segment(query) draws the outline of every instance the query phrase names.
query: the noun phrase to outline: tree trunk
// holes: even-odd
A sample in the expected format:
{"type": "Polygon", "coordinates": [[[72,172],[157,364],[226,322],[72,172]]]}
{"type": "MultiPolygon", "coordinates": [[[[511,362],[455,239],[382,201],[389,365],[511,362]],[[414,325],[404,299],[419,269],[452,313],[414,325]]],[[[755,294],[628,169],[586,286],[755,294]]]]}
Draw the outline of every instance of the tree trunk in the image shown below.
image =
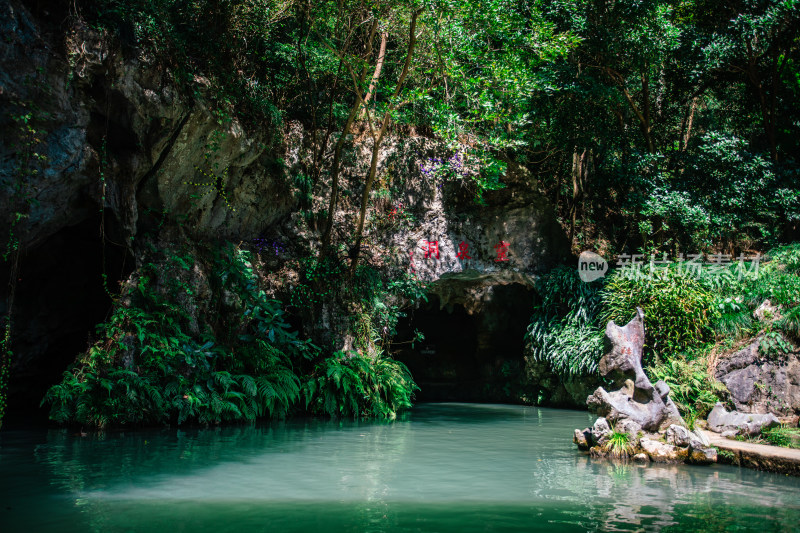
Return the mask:
{"type": "Polygon", "coordinates": [[[409,27],[409,42],[405,62],[396,87],[384,114],[380,130],[377,135],[372,131],[373,143],[370,170],[365,184],[360,211],[359,222],[357,228],[350,272],[351,276],[355,273],[360,256],[364,225],[369,198],[377,170],[377,161],[382,141],[391,121],[391,114],[397,106],[397,101],[408,73],[416,42],[416,36],[415,32],[417,20],[422,10],[413,12],[409,27]]]}
{"type": "MultiPolygon", "coordinates": [[[[331,242],[335,211],[338,204],[339,187],[338,183],[341,160],[341,153],[346,139],[362,105],[362,101],[358,87],[365,80],[367,70],[365,65],[361,72],[360,78],[354,81],[356,85],[356,97],[340,136],[335,146],[331,172],[331,189],[327,221],[323,232],[319,254],[319,258],[325,257],[329,252],[331,242]]],[[[372,45],[375,32],[378,26],[378,20],[372,22],[368,36],[366,54],[368,58],[372,52],[372,45]]],[[[344,55],[349,47],[349,38],[342,52],[338,54],[340,61],[340,67],[344,60],[344,55]]]]}
{"type": "Polygon", "coordinates": [[[569,238],[570,246],[572,247],[576,222],[577,213],[580,190],[581,162],[581,156],[579,155],[577,146],[575,146],[573,150],[572,165],[572,177],[573,191],[571,205],[571,216],[569,238]]]}
{"type": "Polygon", "coordinates": [[[685,135],[683,135],[679,141],[680,145],[680,151],[685,151],[688,145],[690,139],[693,122],[693,118],[696,110],[697,104],[697,97],[693,97],[691,107],[686,120],[686,124],[685,135]]]}
{"type": "Polygon", "coordinates": [[[361,101],[357,96],[356,101],[351,109],[345,125],[341,134],[335,146],[334,155],[331,172],[331,189],[327,221],[321,241],[320,258],[324,257],[328,252],[330,247],[334,215],[338,202],[339,187],[338,182],[340,167],[342,149],[347,136],[358,112],[361,106],[361,101]]]}
{"type": "Polygon", "coordinates": [[[362,117],[366,111],[366,108],[375,91],[381,72],[384,63],[387,40],[388,33],[385,30],[381,35],[381,41],[377,63],[369,86],[363,102],[363,109],[359,116],[362,117]]]}

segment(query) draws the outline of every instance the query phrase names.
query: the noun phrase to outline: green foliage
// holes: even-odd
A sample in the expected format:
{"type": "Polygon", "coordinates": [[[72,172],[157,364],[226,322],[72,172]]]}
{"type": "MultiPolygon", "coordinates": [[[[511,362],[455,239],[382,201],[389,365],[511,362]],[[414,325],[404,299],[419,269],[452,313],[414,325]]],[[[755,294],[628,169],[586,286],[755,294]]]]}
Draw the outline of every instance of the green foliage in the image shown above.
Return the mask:
{"type": "Polygon", "coordinates": [[[730,338],[741,338],[752,332],[755,322],[751,310],[743,303],[737,302],[735,298],[729,297],[718,299],[716,307],[716,316],[712,326],[715,332],[719,335],[730,338]]]}
{"type": "Polygon", "coordinates": [[[796,341],[800,341],[800,306],[795,306],[783,314],[776,322],[776,326],[783,332],[796,341]]]}
{"type": "Polygon", "coordinates": [[[299,259],[290,263],[298,270],[299,278],[287,298],[300,314],[310,312],[324,304],[350,306],[350,315],[358,347],[372,354],[377,348],[386,349],[396,331],[397,322],[404,314],[403,309],[411,302],[426,300],[426,284],[404,270],[388,272],[368,264],[359,264],[352,276],[343,260],[335,256],[327,256],[322,259],[312,256],[299,259]]]}
{"type": "MultiPolygon", "coordinates": [[[[51,405],[51,418],[58,422],[101,428],[112,426],[194,422],[209,424],[284,416],[297,409],[302,398],[310,412],[338,416],[394,418],[398,412],[409,407],[416,386],[405,365],[382,355],[375,345],[371,354],[340,354],[325,358],[319,349],[292,330],[280,303],[265,296],[250,252],[230,244],[207,253],[169,251],[160,260],[143,265],[107,322],[99,327],[100,338],[48,392],[43,402],[51,405]],[[209,302],[197,299],[198,272],[209,272],[208,284],[213,294],[209,302]],[[209,306],[204,317],[198,310],[201,305],[209,306]]],[[[352,286],[365,300],[386,298],[386,289],[380,280],[364,273],[352,286]]],[[[419,285],[399,283],[391,289],[399,294],[418,295],[419,285]]],[[[371,328],[374,317],[364,313],[364,322],[371,328]]]]}
{"type": "Polygon", "coordinates": [[[762,430],[761,437],[770,444],[783,447],[800,449],[800,428],[794,428],[782,426],[762,430]]]}
{"type": "Polygon", "coordinates": [[[697,280],[685,273],[670,269],[656,269],[646,275],[628,276],[617,270],[610,276],[602,292],[603,309],[600,315],[602,321],[613,320],[620,325],[627,323],[634,315],[637,307],[641,307],[645,314],[645,362],[649,362],[653,355],[669,356],[690,346],[697,345],[710,338],[712,333],[711,325],[717,318],[713,306],[714,294],[699,284],[697,280]]]}
{"type": "Polygon", "coordinates": [[[314,356],[316,348],[306,341],[300,341],[284,320],[279,302],[268,299],[260,289],[247,252],[230,245],[213,260],[215,279],[220,295],[226,292],[240,296],[232,308],[227,308],[218,300],[218,313],[228,318],[219,322],[216,334],[209,326],[199,334],[188,309],[198,304],[189,275],[196,257],[186,253],[170,253],[162,262],[145,264],[139,271],[139,276],[107,323],[99,327],[101,339],[66,372],[62,381],[49,390],[42,402],[51,404],[51,417],[54,421],[97,427],[193,421],[208,424],[286,414],[299,398],[300,381],[293,368],[293,362],[314,356]]]}
{"type": "MultiPolygon", "coordinates": [[[[771,261],[773,265],[778,265],[779,269],[791,274],[800,275],[800,243],[796,243],[778,247],[770,250],[767,256],[771,261]]],[[[773,271],[774,267],[767,265],[766,270],[768,273],[773,271]]]]}
{"type": "Polygon", "coordinates": [[[708,374],[706,361],[702,359],[687,360],[684,356],[677,356],[662,363],[656,364],[648,368],[648,374],[652,376],[653,380],[662,380],[671,388],[670,396],[684,417],[688,419],[704,418],[718,401],[724,401],[727,390],[724,385],[715,380],[708,374]]]}
{"type": "Polygon", "coordinates": [[[800,46],[795,37],[800,26],[797,3],[775,0],[711,6],[708,2],[620,1],[612,3],[558,0],[538,5],[534,12],[553,25],[554,32],[568,34],[579,42],[567,56],[542,64],[534,76],[549,83],[547,89],[534,94],[527,145],[536,152],[537,172],[565,222],[606,237],[614,247],[636,247],[651,242],[692,254],[719,246],[748,250],[755,242],[772,244],[791,236],[800,212],[797,164],[799,112],[795,103],[799,90],[797,69],[800,46]],[[580,156],[584,158],[578,182],[572,180],[580,156]],[[637,238],[641,226],[651,229],[637,238]],[[563,146],[575,148],[563,155],[563,146]]]}
{"type": "Polygon", "coordinates": [[[573,267],[559,267],[537,279],[537,287],[541,300],[534,308],[534,312],[525,338],[531,358],[536,361],[547,361],[556,373],[562,375],[582,375],[595,373],[603,348],[603,331],[597,319],[600,308],[599,283],[585,283],[580,280],[577,270],[573,267]]]}
{"type": "Polygon", "coordinates": [[[263,121],[275,123],[281,120],[276,104],[285,104],[292,86],[286,72],[281,72],[286,53],[294,57],[291,45],[294,27],[287,32],[273,32],[277,24],[288,15],[293,1],[259,0],[232,3],[209,0],[188,3],[177,0],[152,1],[146,0],[97,0],[81,12],[90,24],[118,33],[127,44],[142,47],[154,59],[169,68],[184,98],[189,99],[207,95],[213,103],[215,118],[219,125],[226,125],[235,114],[253,124],[263,121]]]}
{"type": "Polygon", "coordinates": [[[603,445],[603,449],[611,458],[621,460],[627,459],[634,451],[634,447],[630,441],[630,437],[627,433],[614,431],[603,445]]]}
{"type": "MultiPolygon", "coordinates": [[[[7,239],[2,247],[2,261],[8,265],[9,276],[7,286],[8,292],[5,296],[4,314],[0,316],[0,326],[2,330],[2,340],[0,340],[0,426],[5,415],[7,407],[7,395],[11,377],[13,314],[19,271],[21,247],[18,226],[29,216],[31,208],[38,205],[36,197],[36,182],[49,159],[39,146],[43,139],[43,133],[39,128],[39,122],[48,117],[35,103],[12,98],[8,110],[8,117],[2,116],[0,120],[4,121],[8,118],[13,125],[7,133],[9,147],[12,155],[9,159],[10,174],[0,173],[0,188],[6,199],[9,219],[0,221],[0,228],[7,229],[7,239]]],[[[27,85],[38,84],[39,89],[47,94],[49,86],[41,80],[27,79],[23,82],[27,85]]]]}
{"type": "Polygon", "coordinates": [[[791,264],[795,260],[791,251],[793,247],[787,248],[779,248],[768,254],[772,259],[760,268],[757,277],[750,279],[745,288],[748,303],[755,308],[768,298],[772,304],[790,308],[800,304],[800,275],[791,264]],[[786,258],[790,263],[783,263],[781,258],[786,258]],[[772,253],[777,254],[772,257],[772,253]]]}
{"type": "Polygon", "coordinates": [[[710,131],[700,138],[693,156],[684,158],[678,175],[665,168],[660,168],[651,181],[652,190],[641,213],[660,226],[661,233],[671,236],[673,241],[686,248],[703,251],[716,243],[734,243],[741,246],[753,241],[775,243],[782,231],[780,221],[795,218],[799,207],[797,191],[790,186],[791,181],[767,154],[750,152],[742,139],[710,131]]]}
{"type": "Polygon", "coordinates": [[[758,269],[733,263],[727,268],[692,273],[673,264],[657,269],[644,269],[635,277],[632,271],[615,271],[605,278],[605,286],[600,281],[587,284],[580,282],[575,267],[561,267],[540,278],[538,287],[542,300],[535,308],[528,334],[529,346],[536,359],[549,362],[557,374],[579,376],[596,372],[596,362],[603,350],[601,328],[609,318],[622,325],[632,317],[637,305],[645,310],[646,343],[644,355],[647,372],[653,381],[664,380],[671,389],[671,397],[689,424],[707,415],[717,401],[727,401],[728,390],[708,373],[708,362],[711,349],[722,349],[713,343],[726,342],[730,348],[737,339],[760,338],[759,350],[765,357],[775,360],[794,350],[800,337],[800,307],[795,302],[794,294],[800,253],[797,244],[773,249],[769,255],[771,260],[758,269]],[[775,321],[756,322],[752,312],[767,298],[782,302],[775,321]],[[598,336],[592,365],[583,363],[581,356],[596,332],[598,336]],[[580,317],[594,317],[582,322],[580,317]]]}
{"type": "Polygon", "coordinates": [[[733,463],[736,458],[736,456],[732,451],[717,448],[718,455],[720,459],[722,459],[725,463],[729,464],[733,463]]]}
{"type": "Polygon", "coordinates": [[[310,308],[324,301],[334,299],[342,289],[342,281],[346,275],[347,269],[343,262],[336,257],[325,257],[321,259],[315,256],[309,256],[297,260],[292,265],[293,269],[299,272],[300,278],[289,296],[291,305],[300,308],[310,308]]]}
{"type": "Polygon", "coordinates": [[[786,340],[780,332],[776,331],[767,331],[761,338],[759,345],[759,353],[768,358],[769,359],[777,360],[787,353],[791,352],[793,348],[792,344],[786,340]]]}
{"type": "Polygon", "coordinates": [[[323,414],[338,418],[343,417],[364,418],[372,417],[394,419],[398,412],[411,407],[411,402],[415,390],[419,390],[406,367],[403,363],[381,355],[373,358],[361,354],[337,352],[331,357],[319,364],[303,386],[303,394],[306,406],[312,413],[323,414]]]}

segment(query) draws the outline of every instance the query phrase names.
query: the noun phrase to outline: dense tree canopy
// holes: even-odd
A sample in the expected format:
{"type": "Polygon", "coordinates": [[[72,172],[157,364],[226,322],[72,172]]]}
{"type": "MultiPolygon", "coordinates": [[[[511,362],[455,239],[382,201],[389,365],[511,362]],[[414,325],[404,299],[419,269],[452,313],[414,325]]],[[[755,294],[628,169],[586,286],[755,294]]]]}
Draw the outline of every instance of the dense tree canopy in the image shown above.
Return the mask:
{"type": "MultiPolygon", "coordinates": [[[[316,184],[322,174],[337,176],[339,160],[323,161],[322,153],[356,126],[369,128],[376,145],[382,140],[381,130],[406,125],[445,141],[470,171],[458,174],[480,199],[483,191],[501,187],[508,162],[526,165],[555,204],[575,246],[601,241],[612,251],[656,246],[671,252],[722,249],[731,253],[796,237],[800,208],[797,161],[800,115],[795,102],[800,89],[798,64],[800,5],[796,0],[750,0],[726,2],[700,0],[542,1],[528,0],[368,0],[309,1],[299,0],[85,0],[80,15],[119,34],[127,43],[145,48],[171,69],[188,99],[196,95],[198,75],[209,79],[221,122],[235,114],[252,127],[272,127],[297,119],[322,139],[308,172],[316,184]]],[[[330,242],[330,219],[320,230],[323,241],[330,242]]],[[[335,185],[328,212],[338,205],[335,185]]]]}

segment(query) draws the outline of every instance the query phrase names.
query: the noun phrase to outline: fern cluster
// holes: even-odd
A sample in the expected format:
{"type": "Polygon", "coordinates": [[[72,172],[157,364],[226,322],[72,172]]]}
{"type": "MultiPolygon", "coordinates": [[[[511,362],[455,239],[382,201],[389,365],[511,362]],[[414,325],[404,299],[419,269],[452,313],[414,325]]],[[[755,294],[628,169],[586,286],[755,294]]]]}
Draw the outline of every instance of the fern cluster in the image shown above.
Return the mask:
{"type": "Polygon", "coordinates": [[[598,318],[601,302],[599,295],[600,283],[585,283],[581,281],[575,268],[559,267],[538,279],[537,288],[542,300],[535,306],[532,319],[526,335],[526,341],[531,358],[536,361],[547,361],[555,372],[563,376],[572,375],[577,376],[595,373],[603,350],[603,330],[598,318]]]}
{"type": "Polygon", "coordinates": [[[725,398],[727,390],[724,385],[708,374],[706,361],[702,358],[690,359],[683,355],[679,355],[652,366],[648,370],[655,380],[664,380],[670,388],[670,396],[682,414],[692,419],[705,417],[717,402],[725,398]]]}
{"type": "Polygon", "coordinates": [[[307,409],[316,414],[326,414],[333,417],[376,418],[384,418],[395,419],[397,412],[411,407],[411,401],[415,390],[419,390],[414,382],[408,369],[403,363],[382,355],[371,357],[353,352],[347,354],[339,352],[317,365],[310,377],[304,384],[302,392],[307,409]]]}
{"type": "Polygon", "coordinates": [[[245,251],[231,248],[217,256],[212,269],[219,294],[230,293],[239,295],[238,305],[225,310],[219,301],[216,310],[222,315],[232,315],[236,318],[220,325],[215,332],[208,323],[202,333],[189,333],[193,329],[187,308],[198,305],[192,285],[184,280],[194,266],[191,255],[172,253],[161,262],[145,264],[108,322],[100,327],[101,339],[82,356],[47,393],[43,402],[51,404],[51,418],[61,423],[75,423],[95,427],[115,425],[195,421],[207,424],[285,414],[298,398],[301,382],[293,370],[292,358],[314,350],[312,345],[297,340],[297,334],[290,331],[278,302],[270,301],[257,287],[255,276],[245,251]]]}
{"type": "Polygon", "coordinates": [[[269,299],[259,285],[259,278],[250,252],[230,244],[222,251],[213,252],[205,265],[198,254],[171,252],[159,260],[143,265],[127,287],[109,320],[99,327],[100,339],[65,372],[62,381],[49,389],[43,401],[51,406],[50,416],[55,421],[93,427],[193,422],[208,424],[281,416],[302,408],[301,399],[312,412],[340,416],[394,418],[397,411],[410,407],[415,385],[405,366],[379,353],[325,356],[320,349],[291,329],[280,301],[269,299]],[[200,297],[195,277],[197,270],[208,273],[208,293],[200,297]]]}

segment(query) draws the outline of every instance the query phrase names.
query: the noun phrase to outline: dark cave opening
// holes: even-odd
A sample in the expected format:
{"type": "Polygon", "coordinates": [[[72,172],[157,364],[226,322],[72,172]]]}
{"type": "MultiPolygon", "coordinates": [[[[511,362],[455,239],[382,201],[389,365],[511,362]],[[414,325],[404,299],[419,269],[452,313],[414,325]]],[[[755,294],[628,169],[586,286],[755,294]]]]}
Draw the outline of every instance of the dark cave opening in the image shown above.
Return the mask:
{"type": "MultiPolygon", "coordinates": [[[[47,408],[39,405],[47,389],[61,379],[61,375],[75,359],[77,354],[86,349],[94,336],[96,325],[105,320],[111,308],[111,299],[103,286],[103,273],[107,276],[107,288],[113,293],[119,290],[119,281],[128,276],[133,269],[134,261],[125,248],[114,243],[122,242],[115,219],[107,214],[105,222],[106,239],[104,244],[100,231],[100,213],[77,224],[63,228],[21,256],[13,314],[12,337],[13,360],[8,395],[8,409],[5,422],[12,423],[40,422],[47,418],[47,408]]],[[[4,279],[8,279],[8,271],[0,272],[4,279]]]]}
{"type": "Polygon", "coordinates": [[[416,395],[417,401],[452,401],[517,403],[524,400],[524,338],[530,318],[535,292],[522,284],[489,285],[481,290],[481,303],[476,306],[445,302],[436,294],[430,295],[428,302],[421,302],[418,308],[409,310],[406,317],[400,319],[392,350],[394,357],[406,364],[420,388],[416,395]],[[411,344],[416,329],[426,337],[422,342],[411,344]]]}

